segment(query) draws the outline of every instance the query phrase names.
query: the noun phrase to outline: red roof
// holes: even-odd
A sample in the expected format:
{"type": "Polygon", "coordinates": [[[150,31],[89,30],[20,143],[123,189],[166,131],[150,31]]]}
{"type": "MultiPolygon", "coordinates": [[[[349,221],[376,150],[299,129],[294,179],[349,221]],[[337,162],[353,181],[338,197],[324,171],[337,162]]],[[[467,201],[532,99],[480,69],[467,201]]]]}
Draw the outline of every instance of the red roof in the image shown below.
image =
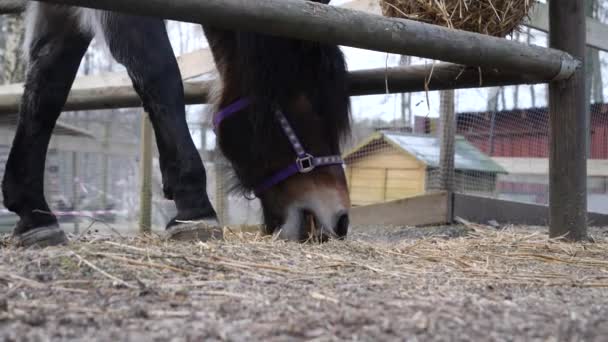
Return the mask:
{"type": "MultiPolygon", "coordinates": [[[[548,158],[548,129],[549,125],[548,110],[544,108],[537,108],[506,110],[495,112],[470,112],[457,114],[457,134],[462,135],[476,147],[489,155],[499,157],[531,157],[548,158]]],[[[591,159],[608,159],[608,104],[602,103],[591,105],[591,159]]],[[[424,117],[416,117],[415,132],[420,133],[430,133],[435,123],[424,117]]]]}

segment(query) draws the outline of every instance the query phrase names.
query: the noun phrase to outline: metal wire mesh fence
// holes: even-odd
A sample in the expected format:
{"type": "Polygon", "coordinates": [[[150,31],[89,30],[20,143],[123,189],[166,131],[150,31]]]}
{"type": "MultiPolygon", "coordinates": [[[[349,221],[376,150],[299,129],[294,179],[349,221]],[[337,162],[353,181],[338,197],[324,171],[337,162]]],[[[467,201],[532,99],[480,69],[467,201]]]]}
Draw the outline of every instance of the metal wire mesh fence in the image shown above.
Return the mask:
{"type": "MultiPolygon", "coordinates": [[[[452,177],[451,189],[458,192],[547,205],[549,197],[548,179],[549,136],[548,93],[546,85],[457,90],[452,99],[439,92],[424,94],[409,94],[407,100],[400,96],[386,96],[375,104],[387,111],[376,113],[379,122],[367,119],[358,119],[354,126],[367,126],[367,138],[355,137],[361,144],[348,154],[347,167],[353,204],[362,205],[396,199],[392,194],[402,197],[446,188],[445,177],[452,177]],[[456,130],[453,146],[441,146],[444,130],[442,126],[443,116],[449,113],[452,105],[450,101],[454,101],[456,130]],[[447,166],[442,153],[446,148],[454,153],[454,175],[445,174],[452,168],[447,166]],[[393,175],[399,173],[406,175],[408,191],[397,191],[404,183],[396,184],[393,175]]],[[[590,49],[588,55],[589,98],[588,209],[593,212],[608,213],[608,138],[606,131],[608,122],[606,98],[608,89],[605,76],[608,65],[608,56],[605,52],[590,49]]],[[[547,37],[545,33],[531,29],[516,35],[513,39],[546,46],[547,37]]],[[[363,100],[355,99],[355,114],[362,116],[369,113],[356,113],[363,100]]],[[[386,65],[397,65],[395,56],[387,56],[386,65]]]]}
{"type": "MultiPolygon", "coordinates": [[[[546,87],[509,87],[490,90],[487,110],[470,111],[464,110],[457,114],[457,133],[505,170],[497,175],[495,190],[493,196],[505,199],[540,204],[548,204],[549,194],[548,181],[549,159],[549,114],[546,97],[546,87]]],[[[588,96],[589,108],[587,113],[589,122],[588,153],[588,209],[593,212],[608,213],[608,110],[605,100],[606,92],[606,83],[602,76],[606,74],[608,56],[603,52],[589,50],[587,61],[591,66],[588,70],[588,96]]],[[[476,180],[472,180],[465,190],[467,193],[476,180]]],[[[461,91],[459,96],[467,96],[470,91],[461,91]]]]}
{"type": "MultiPolygon", "coordinates": [[[[153,231],[162,231],[167,222],[177,214],[174,202],[164,198],[157,150],[154,139],[142,140],[142,109],[115,111],[95,111],[83,113],[65,113],[59,123],[48,152],[44,179],[46,199],[52,211],[58,218],[61,225],[69,231],[81,232],[95,222],[95,228],[104,228],[104,223],[112,225],[112,229],[128,232],[136,232],[142,218],[142,209],[150,213],[143,213],[149,217],[145,222],[149,222],[153,231]],[[147,167],[142,159],[143,145],[147,141],[152,157],[147,167]],[[150,177],[142,177],[144,168],[150,169],[150,177]],[[149,196],[149,208],[145,207],[147,200],[149,196]]],[[[199,121],[190,123],[193,137],[207,141],[196,141],[207,172],[207,190],[222,223],[234,225],[259,221],[257,201],[251,201],[229,192],[230,167],[209,143],[214,141],[207,124],[201,125],[199,121]]],[[[0,144],[0,174],[4,174],[4,170],[14,129],[9,129],[0,144]]],[[[17,220],[16,216],[1,206],[0,211],[0,230],[9,231],[17,220]]],[[[16,116],[6,126],[12,128],[16,127],[16,116]]]]}

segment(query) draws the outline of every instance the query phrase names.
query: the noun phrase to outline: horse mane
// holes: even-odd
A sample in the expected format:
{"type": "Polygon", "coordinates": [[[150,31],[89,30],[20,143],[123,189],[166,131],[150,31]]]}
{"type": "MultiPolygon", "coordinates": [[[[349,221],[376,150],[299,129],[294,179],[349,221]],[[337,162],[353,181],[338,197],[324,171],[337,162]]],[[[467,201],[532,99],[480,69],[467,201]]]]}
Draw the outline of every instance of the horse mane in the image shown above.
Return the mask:
{"type": "Polygon", "coordinates": [[[235,53],[230,58],[230,62],[235,64],[229,67],[234,74],[223,75],[227,78],[238,77],[238,81],[226,80],[231,83],[238,83],[237,89],[229,89],[226,94],[221,91],[210,97],[215,102],[212,110],[217,111],[219,107],[227,105],[241,96],[249,96],[255,99],[250,117],[255,131],[262,132],[273,125],[268,120],[274,120],[273,111],[276,106],[285,107],[294,97],[303,93],[312,103],[314,110],[324,115],[323,119],[335,128],[338,135],[334,138],[340,140],[350,134],[350,103],[347,86],[347,69],[344,56],[338,46],[245,32],[237,32],[233,34],[235,53]]]}

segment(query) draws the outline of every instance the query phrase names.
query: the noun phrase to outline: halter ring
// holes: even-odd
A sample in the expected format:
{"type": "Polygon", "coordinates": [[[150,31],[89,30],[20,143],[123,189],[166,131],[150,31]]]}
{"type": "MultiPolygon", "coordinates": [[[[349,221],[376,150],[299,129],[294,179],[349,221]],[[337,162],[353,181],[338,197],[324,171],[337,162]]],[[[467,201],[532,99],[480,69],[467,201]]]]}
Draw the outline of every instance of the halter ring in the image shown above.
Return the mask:
{"type": "Polygon", "coordinates": [[[314,157],[313,156],[309,154],[304,154],[306,155],[297,158],[296,161],[297,166],[300,173],[306,173],[310,172],[315,169],[314,161],[314,157]]]}

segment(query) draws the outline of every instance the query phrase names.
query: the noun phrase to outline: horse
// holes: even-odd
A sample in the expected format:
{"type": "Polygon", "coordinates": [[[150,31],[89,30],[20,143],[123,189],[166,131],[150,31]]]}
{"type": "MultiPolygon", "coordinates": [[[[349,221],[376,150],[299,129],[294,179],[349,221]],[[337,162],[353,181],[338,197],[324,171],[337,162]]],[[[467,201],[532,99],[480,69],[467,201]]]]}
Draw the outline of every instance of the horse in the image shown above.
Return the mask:
{"type": "MultiPolygon", "coordinates": [[[[217,145],[232,167],[237,188],[245,194],[253,193],[261,202],[265,232],[290,241],[305,241],[313,235],[325,240],[332,238],[345,239],[348,231],[350,202],[339,145],[350,129],[350,102],[347,91],[347,71],[345,59],[338,46],[202,26],[217,67],[219,85],[211,103],[217,145]]],[[[47,246],[65,244],[68,240],[51,211],[43,194],[43,178],[45,159],[52,131],[66,101],[83,56],[94,36],[102,39],[114,59],[125,67],[151,121],[158,147],[164,197],[175,202],[177,214],[166,226],[167,238],[199,239],[201,234],[179,235],[184,231],[198,231],[219,228],[219,222],[206,190],[206,170],[190,135],[186,120],[182,79],[163,19],[29,1],[26,11],[26,34],[23,53],[27,61],[25,86],[17,129],[7,163],[2,185],[5,206],[20,217],[12,235],[20,246],[47,246]]],[[[316,0],[326,4],[330,0],[316,0]]]]}

